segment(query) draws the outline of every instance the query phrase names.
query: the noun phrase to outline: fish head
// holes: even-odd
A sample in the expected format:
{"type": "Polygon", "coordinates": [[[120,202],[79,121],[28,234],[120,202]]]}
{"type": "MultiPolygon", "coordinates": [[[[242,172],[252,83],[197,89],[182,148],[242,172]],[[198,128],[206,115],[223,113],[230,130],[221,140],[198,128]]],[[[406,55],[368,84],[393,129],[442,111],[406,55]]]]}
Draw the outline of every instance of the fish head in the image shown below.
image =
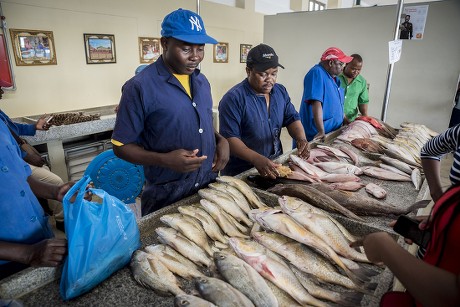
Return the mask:
{"type": "Polygon", "coordinates": [[[162,244],[154,244],[147,246],[144,248],[147,253],[152,254],[162,254],[165,250],[165,248],[166,246],[162,244]]]}
{"type": "Polygon", "coordinates": [[[232,238],[229,238],[229,243],[232,248],[239,256],[243,255],[250,256],[255,256],[260,255],[263,249],[264,249],[261,245],[254,241],[250,239],[246,239],[234,237],[230,237],[232,238]]]}
{"type": "Polygon", "coordinates": [[[187,306],[192,306],[193,302],[191,302],[191,299],[194,299],[189,296],[191,295],[177,295],[174,299],[174,306],[178,307],[187,306]]]}

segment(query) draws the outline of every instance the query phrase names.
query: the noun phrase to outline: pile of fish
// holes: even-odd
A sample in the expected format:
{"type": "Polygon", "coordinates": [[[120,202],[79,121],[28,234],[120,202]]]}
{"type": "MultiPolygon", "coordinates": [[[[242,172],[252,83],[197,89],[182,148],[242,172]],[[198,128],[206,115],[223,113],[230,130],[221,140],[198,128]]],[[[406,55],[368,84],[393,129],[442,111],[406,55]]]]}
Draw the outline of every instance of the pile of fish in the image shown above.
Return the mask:
{"type": "Polygon", "coordinates": [[[188,206],[178,206],[179,213],[162,215],[159,219],[169,227],[157,227],[155,231],[161,244],[148,246],[134,253],[130,264],[133,275],[137,282],[161,295],[175,295],[174,306],[328,306],[332,303],[344,306],[359,306],[363,295],[372,293],[377,284],[370,282],[370,278],[380,272],[381,268],[371,265],[362,251],[350,248],[349,243],[356,240],[342,225],[323,210],[294,197],[284,196],[278,198],[280,207],[272,208],[263,203],[260,199],[244,181],[233,177],[221,176],[213,183],[198,192],[201,198],[199,203],[188,206]],[[185,280],[195,288],[190,290],[185,280]]]}

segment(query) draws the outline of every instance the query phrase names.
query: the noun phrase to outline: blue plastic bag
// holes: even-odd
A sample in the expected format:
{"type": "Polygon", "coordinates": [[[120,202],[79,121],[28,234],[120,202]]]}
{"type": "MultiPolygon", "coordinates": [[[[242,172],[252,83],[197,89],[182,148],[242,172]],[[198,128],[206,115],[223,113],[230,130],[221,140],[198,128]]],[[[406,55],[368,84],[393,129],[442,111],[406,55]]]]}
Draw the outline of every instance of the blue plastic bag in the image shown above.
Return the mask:
{"type": "Polygon", "coordinates": [[[85,176],[68,191],[63,200],[65,227],[68,243],[68,254],[63,267],[60,285],[60,295],[66,301],[90,290],[112,274],[126,265],[130,260],[132,253],[141,246],[139,231],[134,214],[126,204],[100,189],[86,188],[91,179],[89,176],[85,176]],[[102,203],[84,200],[84,196],[87,191],[91,192],[102,200],[102,203]],[[69,200],[78,191],[74,203],[69,200]]]}

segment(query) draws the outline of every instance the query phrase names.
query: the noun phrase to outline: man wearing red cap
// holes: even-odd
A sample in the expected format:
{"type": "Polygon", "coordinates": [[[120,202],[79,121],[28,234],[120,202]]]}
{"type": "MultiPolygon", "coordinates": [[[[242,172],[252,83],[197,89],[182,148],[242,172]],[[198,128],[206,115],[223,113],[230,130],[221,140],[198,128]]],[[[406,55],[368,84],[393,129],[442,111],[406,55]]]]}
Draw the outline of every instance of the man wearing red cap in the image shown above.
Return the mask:
{"type": "Polygon", "coordinates": [[[300,108],[300,113],[301,119],[308,141],[315,139],[323,139],[326,134],[341,127],[344,116],[344,94],[343,90],[340,86],[340,82],[337,76],[341,73],[345,64],[350,62],[354,59],[346,55],[339,48],[331,47],[326,50],[322,55],[320,63],[315,65],[306,75],[304,79],[304,90],[300,108]]]}

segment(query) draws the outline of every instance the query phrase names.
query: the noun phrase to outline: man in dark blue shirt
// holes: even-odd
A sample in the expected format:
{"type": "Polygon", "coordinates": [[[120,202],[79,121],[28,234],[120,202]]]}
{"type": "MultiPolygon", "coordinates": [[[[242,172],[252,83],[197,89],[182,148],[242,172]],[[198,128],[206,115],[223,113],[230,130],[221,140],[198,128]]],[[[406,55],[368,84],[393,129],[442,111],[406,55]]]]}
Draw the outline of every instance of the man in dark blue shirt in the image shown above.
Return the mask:
{"type": "Polygon", "coordinates": [[[220,133],[227,139],[230,145],[231,155],[230,159],[222,174],[233,176],[251,168],[255,167],[261,175],[274,178],[278,175],[277,166],[272,160],[281,155],[283,151],[280,139],[281,129],[286,126],[291,137],[297,141],[298,155],[308,158],[309,154],[308,145],[299,116],[292,103],[285,87],[276,83],[278,67],[284,68],[278,61],[278,57],[273,49],[269,45],[260,44],[249,51],[246,70],[247,78],[229,90],[224,96],[219,104],[220,133]]]}
{"type": "Polygon", "coordinates": [[[218,172],[223,169],[229,159],[229,149],[228,142],[214,130],[212,122],[212,101],[210,85],[205,76],[199,72],[198,66],[204,57],[204,43],[217,44],[216,40],[206,34],[203,22],[200,16],[191,11],[179,9],[166,16],[162,24],[161,39],[163,54],[157,61],[126,82],[123,88],[112,139],[115,155],[132,163],[144,165],[146,181],[141,199],[142,215],[150,213],[195,193],[216,178],[218,172]]]}

